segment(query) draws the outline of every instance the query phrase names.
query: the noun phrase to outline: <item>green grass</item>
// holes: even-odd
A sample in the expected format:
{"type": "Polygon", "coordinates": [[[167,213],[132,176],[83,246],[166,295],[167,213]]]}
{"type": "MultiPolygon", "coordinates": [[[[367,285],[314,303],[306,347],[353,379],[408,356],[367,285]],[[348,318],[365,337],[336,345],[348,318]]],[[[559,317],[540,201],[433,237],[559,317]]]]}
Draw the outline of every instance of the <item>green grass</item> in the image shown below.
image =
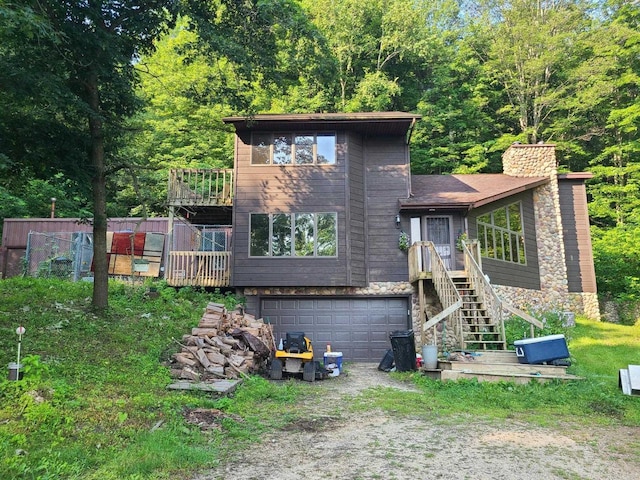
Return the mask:
{"type": "MultiPolygon", "coordinates": [[[[270,382],[259,376],[250,377],[232,396],[217,398],[205,393],[169,391],[165,388],[170,379],[168,368],[163,364],[179,347],[175,341],[197,324],[208,301],[226,301],[231,308],[239,299],[185,288],[178,291],[158,283],[159,298],[147,298],[146,287],[114,283],[110,285],[110,309],[103,317],[93,314],[90,307],[91,284],[40,279],[11,279],[0,281],[0,366],[15,361],[17,345],[16,327],[22,324],[27,330],[23,338],[24,379],[18,382],[7,380],[6,369],[0,378],[0,478],[25,479],[158,479],[187,477],[195,471],[214,466],[231,453],[260,440],[262,435],[301,419],[304,412],[295,406],[302,399],[321,402],[318,387],[296,381],[270,382]],[[220,408],[226,415],[219,429],[204,432],[186,422],[182,413],[191,408],[220,408]]],[[[437,383],[417,374],[395,374],[399,379],[416,384],[419,393],[373,388],[354,398],[351,409],[364,412],[382,409],[395,415],[420,416],[443,422],[468,422],[472,415],[496,421],[512,418],[540,423],[575,422],[589,424],[640,425],[640,399],[622,395],[617,385],[618,370],[629,364],[639,364],[640,326],[623,326],[580,320],[571,333],[570,349],[574,362],[573,373],[586,377],[585,381],[568,384],[525,385],[480,383],[472,381],[437,383]]]]}
{"type": "Polygon", "coordinates": [[[169,371],[163,364],[179,347],[175,341],[196,326],[208,301],[225,301],[231,309],[239,299],[184,289],[178,291],[158,284],[159,299],[146,298],[147,287],[114,283],[110,285],[110,308],[104,317],[93,314],[90,307],[91,288],[89,284],[37,279],[13,279],[0,282],[0,364],[5,366],[16,359],[18,338],[14,330],[21,324],[27,329],[21,343],[25,377],[19,382],[7,380],[6,369],[0,381],[0,478],[36,478],[40,479],[85,478],[107,479],[165,478],[183,471],[215,465],[224,449],[225,440],[244,441],[286,419],[280,406],[296,398],[296,384],[273,386],[257,376],[239,390],[234,400],[213,398],[207,394],[168,391],[169,371]],[[243,422],[225,420],[224,429],[207,435],[183,421],[183,411],[187,408],[211,408],[218,406],[243,415],[243,422]]]}
{"type": "MultiPolygon", "coordinates": [[[[355,401],[352,408],[365,410],[373,408],[381,408],[389,412],[436,417],[471,414],[496,419],[516,418],[550,426],[559,421],[569,421],[585,425],[596,423],[640,426],[640,398],[622,395],[618,385],[619,369],[626,368],[630,364],[640,364],[640,322],[633,326],[618,325],[578,318],[577,325],[568,332],[570,337],[569,348],[573,364],[569,371],[585,379],[568,383],[554,382],[542,384],[533,379],[528,385],[517,385],[511,382],[481,383],[475,380],[461,380],[457,382],[442,382],[431,380],[417,373],[397,373],[398,378],[413,382],[421,389],[421,393],[403,392],[393,393],[388,389],[371,389],[355,401]]],[[[463,415],[459,420],[466,421],[463,415]]]]}

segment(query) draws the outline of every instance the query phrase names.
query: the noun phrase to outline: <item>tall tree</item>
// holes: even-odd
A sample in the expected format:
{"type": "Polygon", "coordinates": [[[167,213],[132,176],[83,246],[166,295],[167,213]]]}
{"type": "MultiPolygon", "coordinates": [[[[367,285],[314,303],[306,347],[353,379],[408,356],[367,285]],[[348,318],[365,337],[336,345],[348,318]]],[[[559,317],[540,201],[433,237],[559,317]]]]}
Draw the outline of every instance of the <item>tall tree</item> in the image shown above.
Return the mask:
{"type": "MultiPolygon", "coordinates": [[[[108,304],[108,276],[106,250],[107,206],[108,144],[115,139],[122,120],[134,111],[137,105],[133,87],[136,81],[135,60],[140,53],[153,46],[153,40],[170,25],[175,2],[159,0],[148,0],[142,9],[138,3],[109,0],[83,2],[52,0],[27,0],[19,7],[33,14],[49,33],[45,35],[35,34],[27,38],[11,38],[13,50],[31,53],[25,68],[35,65],[45,71],[52,71],[58,94],[69,100],[78,118],[85,117],[85,126],[80,131],[87,154],[81,168],[90,172],[92,192],[94,255],[94,274],[93,307],[104,310],[108,304]]],[[[18,7],[8,3],[5,9],[16,13],[18,7]]]]}
{"type": "MultiPolygon", "coordinates": [[[[135,87],[139,80],[138,64],[141,54],[154,49],[154,40],[171,26],[180,7],[191,19],[190,27],[199,34],[198,51],[214,60],[225,54],[232,61],[236,78],[251,82],[274,75],[277,30],[274,26],[290,20],[289,11],[297,11],[296,4],[289,0],[259,1],[220,0],[212,2],[167,0],[148,0],[142,5],[135,1],[98,0],[86,2],[51,0],[27,0],[18,5],[3,2],[1,13],[8,18],[33,18],[31,35],[25,37],[4,32],[1,53],[7,58],[23,59],[23,64],[14,60],[16,74],[27,78],[31,72],[49,72],[51,86],[44,90],[51,93],[52,124],[67,130],[75,129],[76,136],[73,145],[82,147],[86,155],[79,162],[79,168],[91,177],[94,242],[94,278],[93,307],[104,310],[108,304],[106,248],[107,202],[107,179],[114,171],[127,167],[127,159],[118,153],[119,140],[122,136],[124,123],[141,105],[135,94],[135,87]],[[69,112],[70,122],[60,122],[63,112],[69,112]]],[[[28,91],[27,83],[16,84],[16,98],[28,91]]],[[[237,104],[249,111],[248,96],[239,96],[237,104]]]]}
{"type": "Polygon", "coordinates": [[[640,225],[640,70],[640,9],[629,0],[616,0],[608,3],[606,20],[593,30],[588,38],[589,56],[574,73],[572,94],[565,105],[563,118],[558,122],[557,129],[562,129],[564,137],[569,137],[574,145],[577,168],[588,168],[596,175],[590,189],[594,196],[589,208],[593,219],[601,226],[609,227],[630,224],[640,225]]]}
{"type": "Polygon", "coordinates": [[[536,143],[544,137],[544,130],[549,124],[549,118],[564,94],[567,72],[582,59],[580,38],[588,23],[586,4],[579,0],[480,0],[477,6],[480,13],[478,20],[479,30],[483,30],[489,40],[486,51],[481,52],[486,71],[507,95],[508,102],[502,106],[502,112],[510,116],[515,122],[522,139],[530,143],[536,143]]]}
{"type": "Polygon", "coordinates": [[[456,0],[420,1],[402,0],[360,2],[355,0],[303,0],[303,4],[315,24],[327,39],[327,43],[337,62],[337,76],[341,91],[334,107],[338,110],[414,110],[423,91],[427,87],[432,67],[441,57],[442,47],[456,38],[452,31],[457,19],[458,8],[456,0]]]}

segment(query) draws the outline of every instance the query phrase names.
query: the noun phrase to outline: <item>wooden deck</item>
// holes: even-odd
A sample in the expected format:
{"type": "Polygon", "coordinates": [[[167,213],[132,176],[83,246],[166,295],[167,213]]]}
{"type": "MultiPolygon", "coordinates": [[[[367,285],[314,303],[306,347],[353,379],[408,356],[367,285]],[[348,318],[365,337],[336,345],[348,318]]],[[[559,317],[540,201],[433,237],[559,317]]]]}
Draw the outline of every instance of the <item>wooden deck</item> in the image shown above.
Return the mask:
{"type": "Polygon", "coordinates": [[[490,382],[509,381],[519,384],[525,384],[533,380],[543,383],[554,380],[569,381],[581,380],[584,378],[566,373],[567,367],[561,366],[526,364],[519,363],[515,351],[488,351],[470,352],[473,360],[465,361],[438,360],[438,369],[420,369],[424,374],[431,378],[446,381],[455,381],[461,379],[475,379],[480,382],[490,382]]]}

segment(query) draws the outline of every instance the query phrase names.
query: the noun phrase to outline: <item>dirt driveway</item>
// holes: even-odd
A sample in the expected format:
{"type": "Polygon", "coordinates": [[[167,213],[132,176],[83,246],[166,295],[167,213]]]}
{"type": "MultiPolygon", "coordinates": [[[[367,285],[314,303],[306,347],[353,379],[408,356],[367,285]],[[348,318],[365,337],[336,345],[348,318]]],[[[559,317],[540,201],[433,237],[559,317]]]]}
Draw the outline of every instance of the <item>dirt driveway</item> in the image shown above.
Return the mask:
{"type": "Polygon", "coordinates": [[[583,480],[640,480],[640,428],[611,428],[597,427],[586,429],[543,428],[517,422],[484,422],[432,415],[428,419],[397,416],[387,412],[351,413],[346,407],[353,397],[367,388],[382,386],[413,391],[413,386],[393,380],[387,373],[378,371],[375,364],[349,364],[346,374],[313,384],[312,388],[318,390],[316,398],[298,407],[308,409],[309,414],[305,421],[289,426],[286,431],[268,437],[249,451],[240,452],[217,469],[205,472],[192,480],[237,479],[251,480],[356,479],[399,479],[539,480],[554,479],[583,480]]]}

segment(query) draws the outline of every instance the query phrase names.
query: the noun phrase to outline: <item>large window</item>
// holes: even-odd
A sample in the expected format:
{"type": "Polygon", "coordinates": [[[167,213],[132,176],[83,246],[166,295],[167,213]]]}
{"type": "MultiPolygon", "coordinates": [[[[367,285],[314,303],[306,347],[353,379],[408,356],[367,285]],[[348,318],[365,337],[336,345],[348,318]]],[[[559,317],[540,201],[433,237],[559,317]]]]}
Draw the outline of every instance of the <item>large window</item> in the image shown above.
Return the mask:
{"type": "Polygon", "coordinates": [[[481,253],[483,257],[520,264],[526,264],[526,260],[521,202],[517,202],[482,215],[477,218],[478,237],[481,245],[481,253]]]}
{"type": "Polygon", "coordinates": [[[250,214],[250,256],[297,257],[333,257],[337,255],[337,213],[289,213],[287,214],[250,214]]]}
{"type": "Polygon", "coordinates": [[[252,137],[251,165],[331,165],[336,163],[336,133],[328,133],[254,133],[252,137]]]}

